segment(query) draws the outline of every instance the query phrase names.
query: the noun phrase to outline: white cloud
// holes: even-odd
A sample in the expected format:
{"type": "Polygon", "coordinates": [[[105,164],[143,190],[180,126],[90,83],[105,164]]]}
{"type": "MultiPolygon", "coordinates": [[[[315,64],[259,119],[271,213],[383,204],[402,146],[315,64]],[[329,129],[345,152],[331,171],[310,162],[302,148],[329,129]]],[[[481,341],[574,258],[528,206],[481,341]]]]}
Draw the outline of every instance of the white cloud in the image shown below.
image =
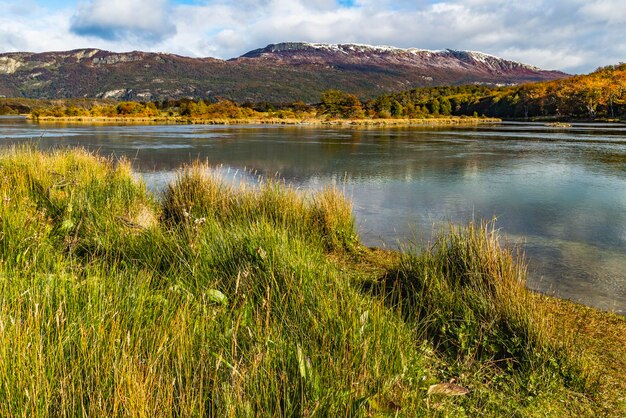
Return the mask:
{"type": "MultiPolygon", "coordinates": [[[[136,49],[166,51],[185,55],[230,58],[267,44],[285,41],[300,41],[342,43],[352,42],[432,49],[448,48],[477,50],[547,68],[576,72],[590,71],[599,66],[624,61],[625,46],[619,41],[626,36],[626,8],[620,6],[623,0],[527,0],[520,2],[501,0],[451,0],[435,2],[428,0],[356,0],[351,7],[340,7],[335,0],[244,0],[237,2],[218,0],[175,5],[174,0],[93,0],[81,3],[72,10],[57,11],[43,10],[43,6],[17,9],[3,8],[6,12],[0,19],[0,50],[30,50],[69,49],[88,46],[121,51],[136,49]]],[[[0,1],[0,6],[14,4],[0,1]]]]}
{"type": "Polygon", "coordinates": [[[76,14],[72,18],[71,31],[77,34],[110,40],[132,39],[148,42],[158,42],[175,33],[177,28],[168,18],[169,7],[166,0],[91,0],[91,1],[79,3],[76,14]]]}
{"type": "Polygon", "coordinates": [[[547,46],[544,48],[534,48],[528,49],[510,48],[503,51],[503,55],[520,62],[525,62],[542,61],[544,68],[576,68],[585,64],[585,57],[583,53],[564,50],[560,51],[555,51],[547,46]]]}
{"type": "Polygon", "coordinates": [[[626,8],[623,0],[593,0],[585,3],[580,10],[581,14],[588,16],[601,22],[605,22],[612,25],[626,23],[626,8]]]}
{"type": "Polygon", "coordinates": [[[61,11],[54,13],[35,7],[27,10],[20,10],[20,15],[8,14],[0,15],[0,50],[13,52],[18,51],[32,51],[63,50],[70,46],[78,45],[82,41],[79,37],[69,33],[69,22],[66,14],[61,11]]]}

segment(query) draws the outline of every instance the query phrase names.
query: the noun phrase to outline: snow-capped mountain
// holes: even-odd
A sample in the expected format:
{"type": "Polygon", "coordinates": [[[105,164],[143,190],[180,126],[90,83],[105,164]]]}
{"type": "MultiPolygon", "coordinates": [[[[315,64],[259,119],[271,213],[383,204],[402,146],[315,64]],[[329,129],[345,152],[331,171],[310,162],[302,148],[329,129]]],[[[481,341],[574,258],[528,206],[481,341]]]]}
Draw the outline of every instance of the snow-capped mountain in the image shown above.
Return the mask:
{"type": "Polygon", "coordinates": [[[388,46],[375,46],[360,44],[335,44],[301,43],[289,43],[272,44],[260,49],[252,50],[239,58],[258,59],[280,63],[302,64],[353,65],[396,65],[427,69],[447,69],[498,74],[515,78],[516,76],[529,77],[535,76],[534,80],[539,80],[559,78],[563,73],[552,71],[546,71],[534,66],[500,58],[492,55],[474,51],[464,51],[448,49],[442,50],[428,50],[413,48],[406,49],[388,46]]]}
{"type": "Polygon", "coordinates": [[[387,92],[400,91],[422,86],[470,84],[511,84],[568,77],[562,72],[545,70],[479,52],[449,50],[435,51],[351,44],[280,43],[249,52],[239,57],[227,61],[213,58],[194,58],[162,53],[140,52],[117,53],[95,49],[85,49],[62,52],[28,53],[24,52],[0,54],[0,97],[64,98],[69,97],[108,97],[121,99],[146,100],[189,97],[194,98],[226,98],[238,101],[269,101],[276,102],[302,100],[315,103],[323,91],[332,88],[341,89],[368,98],[387,92]]]}

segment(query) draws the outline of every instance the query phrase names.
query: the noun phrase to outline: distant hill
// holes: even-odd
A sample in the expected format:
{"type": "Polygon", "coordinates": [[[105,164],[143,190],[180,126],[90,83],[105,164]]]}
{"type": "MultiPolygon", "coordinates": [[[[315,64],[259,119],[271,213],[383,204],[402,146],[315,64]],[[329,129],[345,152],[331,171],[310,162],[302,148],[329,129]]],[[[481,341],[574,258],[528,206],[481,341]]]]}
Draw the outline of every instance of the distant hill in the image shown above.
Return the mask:
{"type": "Polygon", "coordinates": [[[184,98],[209,99],[225,98],[241,102],[282,102],[299,100],[318,102],[321,92],[333,88],[351,92],[363,98],[370,98],[381,94],[428,86],[469,84],[504,85],[560,79],[569,75],[556,71],[547,71],[528,65],[477,52],[448,50],[433,51],[349,44],[339,45],[300,43],[282,43],[251,51],[235,59],[193,58],[171,54],[140,52],[116,53],[95,49],[85,49],[62,52],[28,53],[24,52],[0,54],[0,96],[54,99],[83,97],[134,100],[156,100],[184,98]]]}

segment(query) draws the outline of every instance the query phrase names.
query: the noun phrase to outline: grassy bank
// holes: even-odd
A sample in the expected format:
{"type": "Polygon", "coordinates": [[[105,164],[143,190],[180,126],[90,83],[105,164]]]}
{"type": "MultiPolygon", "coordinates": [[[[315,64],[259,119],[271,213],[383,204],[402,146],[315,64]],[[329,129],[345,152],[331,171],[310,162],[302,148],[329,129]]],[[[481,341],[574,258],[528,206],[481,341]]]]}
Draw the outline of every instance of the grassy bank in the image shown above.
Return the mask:
{"type": "Polygon", "coordinates": [[[626,322],[619,317],[529,293],[524,287],[525,269],[514,251],[501,244],[491,225],[473,225],[444,232],[429,247],[392,253],[360,246],[349,203],[332,188],[308,196],[277,182],[237,188],[223,182],[201,163],[182,168],[176,181],[159,197],[152,196],[132,175],[129,164],[100,158],[81,151],[59,151],[47,154],[20,147],[0,155],[0,416],[561,416],[624,415],[626,322]]]}
{"type": "Polygon", "coordinates": [[[411,118],[375,118],[343,119],[321,118],[312,116],[301,118],[280,118],[271,116],[263,117],[239,118],[196,118],[177,116],[139,117],[130,116],[118,117],[100,116],[102,117],[84,116],[63,117],[47,116],[34,117],[27,115],[29,119],[39,123],[97,124],[190,124],[213,125],[258,125],[262,124],[281,125],[343,126],[406,126],[410,125],[431,126],[488,124],[501,122],[502,119],[478,117],[451,117],[411,118]]]}

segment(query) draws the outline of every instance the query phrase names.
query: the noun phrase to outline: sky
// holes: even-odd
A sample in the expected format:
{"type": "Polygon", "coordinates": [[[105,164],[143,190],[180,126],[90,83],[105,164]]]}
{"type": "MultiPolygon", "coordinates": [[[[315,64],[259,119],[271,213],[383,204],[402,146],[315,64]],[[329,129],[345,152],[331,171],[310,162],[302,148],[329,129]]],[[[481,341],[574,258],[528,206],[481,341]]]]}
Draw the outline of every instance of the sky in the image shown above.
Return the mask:
{"type": "Polygon", "coordinates": [[[166,52],[195,57],[231,58],[272,43],[295,41],[330,43],[354,43],[437,50],[446,48],[479,51],[549,69],[556,69],[574,73],[591,72],[597,67],[626,61],[626,0],[352,0],[12,0],[0,0],[0,52],[29,51],[33,52],[54,51],[91,47],[120,52],[136,50],[166,52]]]}

